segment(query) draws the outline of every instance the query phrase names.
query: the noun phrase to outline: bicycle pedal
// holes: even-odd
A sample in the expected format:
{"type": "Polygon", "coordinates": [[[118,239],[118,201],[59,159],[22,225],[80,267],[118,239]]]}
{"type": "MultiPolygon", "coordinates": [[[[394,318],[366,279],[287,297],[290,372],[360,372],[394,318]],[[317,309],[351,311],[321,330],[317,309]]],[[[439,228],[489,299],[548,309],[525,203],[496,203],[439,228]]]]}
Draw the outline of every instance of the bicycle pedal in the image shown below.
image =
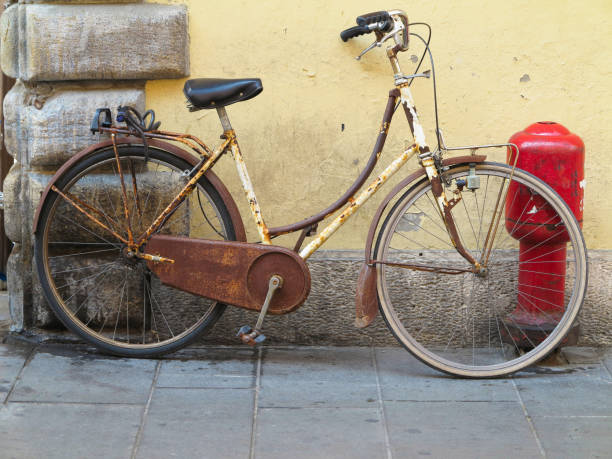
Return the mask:
{"type": "MultiPolygon", "coordinates": [[[[266,339],[265,335],[261,334],[258,331],[254,330],[246,333],[239,333],[240,338],[243,343],[248,345],[253,346],[260,344],[266,339]]],[[[241,328],[243,328],[251,330],[251,328],[247,326],[241,328]]]]}
{"type": "Polygon", "coordinates": [[[236,335],[237,337],[241,337],[244,335],[251,333],[252,329],[250,326],[246,325],[243,325],[238,331],[236,335]]]}

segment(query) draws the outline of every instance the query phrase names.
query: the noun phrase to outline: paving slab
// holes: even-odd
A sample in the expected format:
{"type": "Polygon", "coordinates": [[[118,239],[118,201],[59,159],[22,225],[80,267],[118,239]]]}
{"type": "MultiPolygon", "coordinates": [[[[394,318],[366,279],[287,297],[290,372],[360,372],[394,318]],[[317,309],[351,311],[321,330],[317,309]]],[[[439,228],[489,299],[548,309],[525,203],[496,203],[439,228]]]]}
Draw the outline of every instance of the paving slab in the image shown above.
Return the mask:
{"type": "Polygon", "coordinates": [[[533,418],[534,425],[539,438],[549,458],[566,458],[570,459],[581,458],[610,458],[612,450],[612,417],[539,417],[533,418]]]}
{"type": "Polygon", "coordinates": [[[166,360],[162,362],[157,384],[160,387],[215,388],[245,388],[254,387],[255,381],[255,373],[257,365],[257,352],[252,349],[235,349],[214,348],[201,352],[194,352],[189,355],[182,354],[180,359],[166,360]],[[191,360],[186,360],[187,356],[191,360]]]}
{"type": "Polygon", "coordinates": [[[330,458],[373,459],[386,457],[386,451],[383,428],[378,409],[350,408],[303,408],[297,409],[267,408],[259,410],[257,420],[257,430],[254,456],[258,459],[284,459],[289,457],[293,459],[330,458]]]}
{"type": "Polygon", "coordinates": [[[518,401],[511,379],[472,380],[455,378],[431,368],[419,361],[403,348],[376,348],[376,358],[378,367],[383,400],[428,401],[518,401]]]}
{"type": "Polygon", "coordinates": [[[604,366],[600,364],[587,364],[583,365],[566,365],[562,367],[555,368],[533,367],[515,377],[518,390],[530,416],[612,416],[612,378],[604,366]]]}
{"type": "Polygon", "coordinates": [[[303,349],[269,349],[265,351],[262,363],[259,402],[260,407],[283,407],[287,408],[308,407],[359,407],[368,408],[376,405],[378,401],[378,392],[376,374],[372,360],[371,350],[367,348],[347,348],[303,349]]]}
{"type": "Polygon", "coordinates": [[[93,457],[105,458],[130,458],[132,446],[137,433],[141,417],[142,407],[123,405],[41,404],[37,403],[10,403],[0,411],[0,458],[32,458],[63,459],[93,457]]]}
{"type": "Polygon", "coordinates": [[[602,358],[602,360],[603,364],[611,375],[612,375],[612,348],[607,348],[602,358]]]}
{"type": "Polygon", "coordinates": [[[15,346],[0,343],[0,403],[3,403],[11,388],[15,384],[17,376],[23,367],[28,356],[31,351],[31,347],[27,346],[15,346]]]}
{"type": "Polygon", "coordinates": [[[144,360],[115,358],[73,351],[69,346],[49,346],[40,348],[23,372],[9,401],[69,402],[76,403],[118,403],[145,404],[148,398],[157,362],[152,360],[144,360]]]}
{"type": "Polygon", "coordinates": [[[349,381],[314,381],[310,380],[298,382],[274,380],[262,380],[259,396],[259,407],[301,408],[305,407],[366,408],[378,406],[378,390],[376,384],[362,384],[349,381]]]}
{"type": "Polygon", "coordinates": [[[484,458],[507,456],[525,458],[541,457],[537,443],[524,416],[521,406],[518,402],[384,402],[390,441],[393,457],[403,458],[420,457],[484,458]]]}
{"type": "Polygon", "coordinates": [[[280,377],[292,381],[298,381],[307,378],[314,380],[350,380],[364,382],[375,381],[375,371],[372,359],[371,348],[359,347],[296,347],[294,348],[268,348],[263,350],[262,364],[262,377],[280,377]]]}
{"type": "Polygon", "coordinates": [[[137,457],[146,459],[175,457],[182,458],[248,458],[250,449],[254,395],[252,390],[244,389],[188,389],[158,388],[154,392],[137,457]]]}
{"type": "Polygon", "coordinates": [[[562,348],[561,352],[569,364],[597,364],[602,362],[602,354],[603,352],[601,348],[574,346],[562,348]]]}
{"type": "Polygon", "coordinates": [[[0,325],[1,327],[4,323],[8,323],[10,320],[9,299],[7,291],[0,291],[0,325]]]}

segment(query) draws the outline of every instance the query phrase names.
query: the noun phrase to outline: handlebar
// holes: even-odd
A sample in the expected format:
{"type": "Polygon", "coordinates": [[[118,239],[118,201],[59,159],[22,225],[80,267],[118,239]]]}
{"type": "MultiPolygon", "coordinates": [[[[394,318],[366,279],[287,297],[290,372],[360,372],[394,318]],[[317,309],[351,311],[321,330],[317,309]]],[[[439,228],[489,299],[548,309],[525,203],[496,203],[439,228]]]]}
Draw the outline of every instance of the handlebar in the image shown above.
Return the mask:
{"type": "Polygon", "coordinates": [[[357,17],[355,22],[359,25],[367,25],[375,23],[384,22],[390,22],[391,20],[389,13],[386,11],[377,11],[379,12],[368,13],[357,17]]]}
{"type": "Polygon", "coordinates": [[[345,42],[352,38],[365,34],[372,32],[368,25],[359,25],[352,27],[342,31],[340,34],[341,39],[345,42]]]}
{"type": "Polygon", "coordinates": [[[381,11],[364,14],[357,17],[356,20],[357,26],[344,30],[340,34],[341,39],[345,42],[355,37],[372,32],[376,32],[376,39],[375,43],[365,50],[360,56],[371,49],[375,46],[381,46],[383,42],[393,37],[399,51],[404,51],[408,49],[408,39],[409,35],[408,28],[408,19],[406,13],[400,10],[392,10],[390,11],[381,11]]]}

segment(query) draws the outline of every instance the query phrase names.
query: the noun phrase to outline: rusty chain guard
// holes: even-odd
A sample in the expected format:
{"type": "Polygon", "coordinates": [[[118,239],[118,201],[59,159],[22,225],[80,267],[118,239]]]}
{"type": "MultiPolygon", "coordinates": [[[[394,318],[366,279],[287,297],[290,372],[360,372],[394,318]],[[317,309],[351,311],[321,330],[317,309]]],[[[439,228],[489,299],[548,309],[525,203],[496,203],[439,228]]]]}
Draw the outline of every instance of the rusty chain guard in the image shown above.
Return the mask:
{"type": "Polygon", "coordinates": [[[151,270],[163,283],[181,290],[245,309],[259,311],[264,303],[270,277],[275,274],[280,275],[283,279],[283,287],[276,292],[267,313],[274,314],[285,314],[293,311],[303,304],[309,294],[311,282],[310,273],[305,261],[294,252],[286,248],[277,246],[229,241],[219,241],[162,235],[153,235],[144,250],[147,254],[174,259],[174,263],[148,261],[147,265],[151,270]]]}

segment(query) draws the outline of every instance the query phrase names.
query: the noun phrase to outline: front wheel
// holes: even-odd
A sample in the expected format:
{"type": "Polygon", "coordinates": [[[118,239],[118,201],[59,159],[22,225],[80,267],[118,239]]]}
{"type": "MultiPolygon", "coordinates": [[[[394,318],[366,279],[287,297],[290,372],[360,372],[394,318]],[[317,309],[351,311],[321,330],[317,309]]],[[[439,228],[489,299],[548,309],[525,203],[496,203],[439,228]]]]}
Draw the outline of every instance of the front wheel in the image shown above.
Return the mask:
{"type": "Polygon", "coordinates": [[[429,181],[425,179],[412,186],[398,199],[388,214],[380,230],[374,255],[377,265],[377,288],[381,313],[398,341],[423,362],[444,372],[464,377],[495,377],[510,374],[540,360],[560,344],[572,326],[584,299],[587,283],[586,249],[579,225],[568,207],[556,192],[536,177],[517,168],[511,180],[512,168],[504,164],[482,163],[475,167],[475,181],[468,165],[460,165],[447,172],[446,195],[460,199],[451,210],[461,242],[475,260],[483,261],[483,270],[474,273],[472,267],[454,248],[436,205],[429,181]]]}
{"type": "MultiPolygon", "coordinates": [[[[173,351],[186,345],[214,324],[223,312],[225,305],[164,285],[148,268],[145,260],[130,256],[122,239],[128,239],[128,227],[125,212],[126,204],[131,230],[135,239],[142,234],[186,184],[190,177],[184,173],[192,168],[187,162],[161,149],[150,147],[147,159],[141,146],[120,145],[118,149],[121,175],[112,146],[98,151],[72,166],[55,184],[56,190],[50,191],[42,208],[36,237],[35,256],[40,283],[50,306],[64,325],[89,342],[110,353],[130,357],[149,357],[173,351]]],[[[212,239],[235,240],[235,232],[229,213],[217,191],[206,178],[202,177],[193,191],[165,221],[159,232],[168,235],[212,239]]]]}

